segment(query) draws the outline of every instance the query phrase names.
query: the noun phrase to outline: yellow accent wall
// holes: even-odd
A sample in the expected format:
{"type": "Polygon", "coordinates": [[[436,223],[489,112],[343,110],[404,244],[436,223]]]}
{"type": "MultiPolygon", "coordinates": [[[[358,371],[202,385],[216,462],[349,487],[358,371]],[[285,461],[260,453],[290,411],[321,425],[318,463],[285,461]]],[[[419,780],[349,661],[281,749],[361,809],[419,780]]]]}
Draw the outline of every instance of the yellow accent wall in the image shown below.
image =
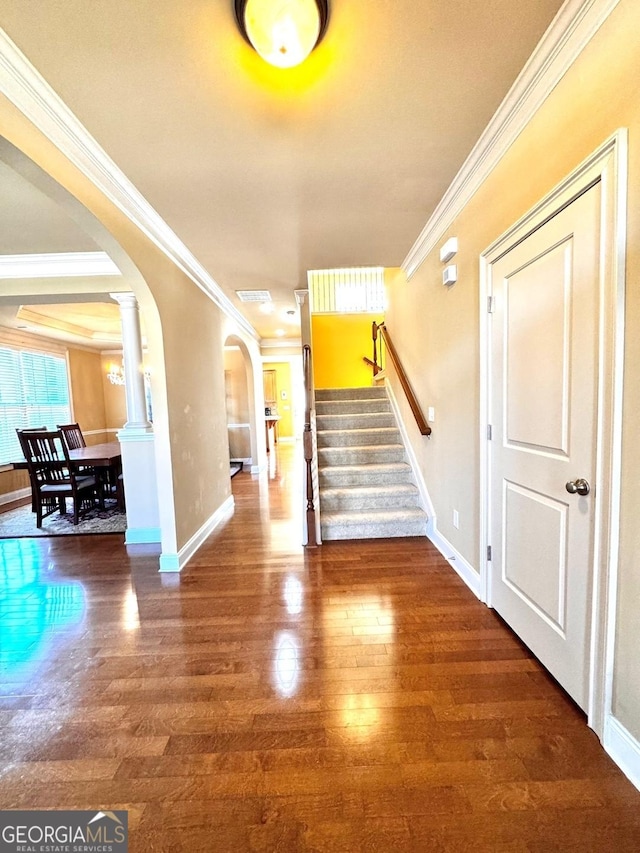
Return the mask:
{"type": "Polygon", "coordinates": [[[363,361],[364,357],[372,358],[372,321],[382,322],[384,318],[379,314],[315,314],[311,316],[312,349],[314,388],[335,388],[366,387],[372,384],[372,368],[363,361]]]}

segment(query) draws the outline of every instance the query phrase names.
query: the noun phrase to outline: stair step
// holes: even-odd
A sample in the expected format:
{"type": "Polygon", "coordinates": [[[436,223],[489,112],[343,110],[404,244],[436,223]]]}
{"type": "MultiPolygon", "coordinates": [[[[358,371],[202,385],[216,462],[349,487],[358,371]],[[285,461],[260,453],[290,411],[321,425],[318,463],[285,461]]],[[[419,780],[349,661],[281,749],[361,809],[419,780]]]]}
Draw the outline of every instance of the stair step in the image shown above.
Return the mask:
{"type": "Polygon", "coordinates": [[[316,431],[318,451],[318,475],[320,487],[320,521],[323,540],[374,539],[421,536],[426,536],[427,516],[419,506],[419,492],[414,482],[410,465],[406,461],[405,450],[384,385],[357,389],[321,389],[316,392],[316,431]]]}
{"type": "Polygon", "coordinates": [[[347,413],[337,413],[317,414],[316,419],[316,426],[317,430],[330,430],[337,429],[341,430],[350,429],[362,429],[388,427],[396,427],[395,418],[391,412],[365,412],[357,413],[349,412],[347,413]]]}
{"type": "Polygon", "coordinates": [[[392,444],[388,445],[367,445],[352,447],[318,447],[318,460],[321,467],[325,465],[333,466],[344,465],[361,465],[369,463],[391,463],[404,461],[404,448],[402,444],[392,444]]]}
{"type": "Polygon", "coordinates": [[[335,540],[377,538],[391,538],[413,536],[426,536],[427,515],[420,508],[404,508],[406,509],[387,511],[383,510],[364,512],[322,513],[321,520],[322,539],[328,541],[335,540]]]}
{"type": "Polygon", "coordinates": [[[363,511],[373,509],[384,509],[388,510],[417,507],[419,494],[416,486],[410,483],[391,485],[352,486],[354,487],[321,489],[320,494],[322,513],[332,513],[338,511],[363,511]]]}
{"type": "Polygon", "coordinates": [[[368,387],[356,388],[318,389],[315,390],[315,399],[321,401],[355,399],[374,399],[378,398],[387,399],[387,394],[385,386],[366,386],[368,387]]]}
{"type": "Polygon", "coordinates": [[[357,447],[379,445],[392,445],[400,442],[400,433],[396,426],[366,429],[353,429],[317,430],[317,448],[338,447],[357,447]]]}
{"type": "Polygon", "coordinates": [[[351,399],[320,401],[316,400],[315,409],[317,416],[327,415],[348,414],[390,412],[390,406],[388,398],[373,398],[371,399],[351,399]]]}
{"type": "Polygon", "coordinates": [[[395,484],[412,482],[412,473],[410,465],[405,462],[378,463],[372,463],[348,465],[328,466],[319,468],[319,480],[321,487],[336,488],[347,486],[385,484],[395,484]]]}

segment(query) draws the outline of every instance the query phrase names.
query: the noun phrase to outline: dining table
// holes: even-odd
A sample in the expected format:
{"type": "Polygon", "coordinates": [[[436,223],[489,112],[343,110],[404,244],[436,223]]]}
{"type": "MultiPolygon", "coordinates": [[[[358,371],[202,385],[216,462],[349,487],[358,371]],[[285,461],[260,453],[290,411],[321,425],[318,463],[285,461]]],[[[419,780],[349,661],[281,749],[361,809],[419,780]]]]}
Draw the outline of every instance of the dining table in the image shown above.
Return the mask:
{"type": "Polygon", "coordinates": [[[267,453],[271,452],[270,451],[269,432],[272,427],[273,429],[274,444],[277,445],[278,439],[277,431],[278,427],[278,423],[280,419],[280,415],[265,415],[265,424],[266,446],[267,453]]]}
{"type": "MultiPolygon", "coordinates": [[[[96,475],[101,474],[100,478],[105,491],[109,491],[111,486],[115,486],[122,471],[122,463],[121,446],[118,441],[111,441],[68,450],[69,459],[75,467],[81,468],[83,467],[101,469],[96,475]]],[[[12,467],[17,470],[24,470],[28,469],[27,461],[23,459],[12,463],[12,467]]],[[[32,494],[32,508],[35,512],[34,497],[32,494]]]]}
{"type": "MultiPolygon", "coordinates": [[[[121,444],[117,441],[113,441],[82,447],[75,449],[69,450],[69,459],[77,466],[112,469],[117,470],[121,468],[122,459],[121,456],[121,444]]],[[[28,468],[26,460],[20,460],[12,463],[12,467],[17,470],[23,470],[28,468]]]]}
{"type": "Polygon", "coordinates": [[[112,441],[78,448],[69,450],[69,457],[71,461],[78,465],[97,468],[102,468],[117,469],[121,467],[121,444],[117,441],[112,441]]]}

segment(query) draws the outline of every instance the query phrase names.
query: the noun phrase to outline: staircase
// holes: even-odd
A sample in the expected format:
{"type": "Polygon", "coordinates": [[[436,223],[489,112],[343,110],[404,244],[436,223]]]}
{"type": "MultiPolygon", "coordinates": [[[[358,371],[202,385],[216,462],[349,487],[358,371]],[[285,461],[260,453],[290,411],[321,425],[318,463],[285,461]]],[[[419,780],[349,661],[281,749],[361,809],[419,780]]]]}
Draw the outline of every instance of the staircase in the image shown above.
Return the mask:
{"type": "Polygon", "coordinates": [[[321,530],[323,540],[425,536],[427,516],[418,505],[418,490],[413,481],[411,467],[406,461],[405,452],[385,388],[377,386],[364,388],[316,390],[316,425],[320,492],[321,530]]]}

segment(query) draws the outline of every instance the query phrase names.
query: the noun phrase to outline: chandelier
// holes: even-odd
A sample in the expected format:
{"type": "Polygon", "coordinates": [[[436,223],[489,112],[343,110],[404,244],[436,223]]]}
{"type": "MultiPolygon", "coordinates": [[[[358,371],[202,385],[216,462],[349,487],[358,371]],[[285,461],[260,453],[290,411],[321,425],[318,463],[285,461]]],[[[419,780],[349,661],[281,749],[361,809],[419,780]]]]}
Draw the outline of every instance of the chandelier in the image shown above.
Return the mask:
{"type": "MultiPolygon", "coordinates": [[[[109,365],[109,369],[106,375],[111,384],[120,386],[125,385],[124,359],[120,365],[112,363],[109,365]]],[[[145,381],[145,383],[149,383],[151,372],[149,369],[145,368],[143,372],[145,381]]]]}

